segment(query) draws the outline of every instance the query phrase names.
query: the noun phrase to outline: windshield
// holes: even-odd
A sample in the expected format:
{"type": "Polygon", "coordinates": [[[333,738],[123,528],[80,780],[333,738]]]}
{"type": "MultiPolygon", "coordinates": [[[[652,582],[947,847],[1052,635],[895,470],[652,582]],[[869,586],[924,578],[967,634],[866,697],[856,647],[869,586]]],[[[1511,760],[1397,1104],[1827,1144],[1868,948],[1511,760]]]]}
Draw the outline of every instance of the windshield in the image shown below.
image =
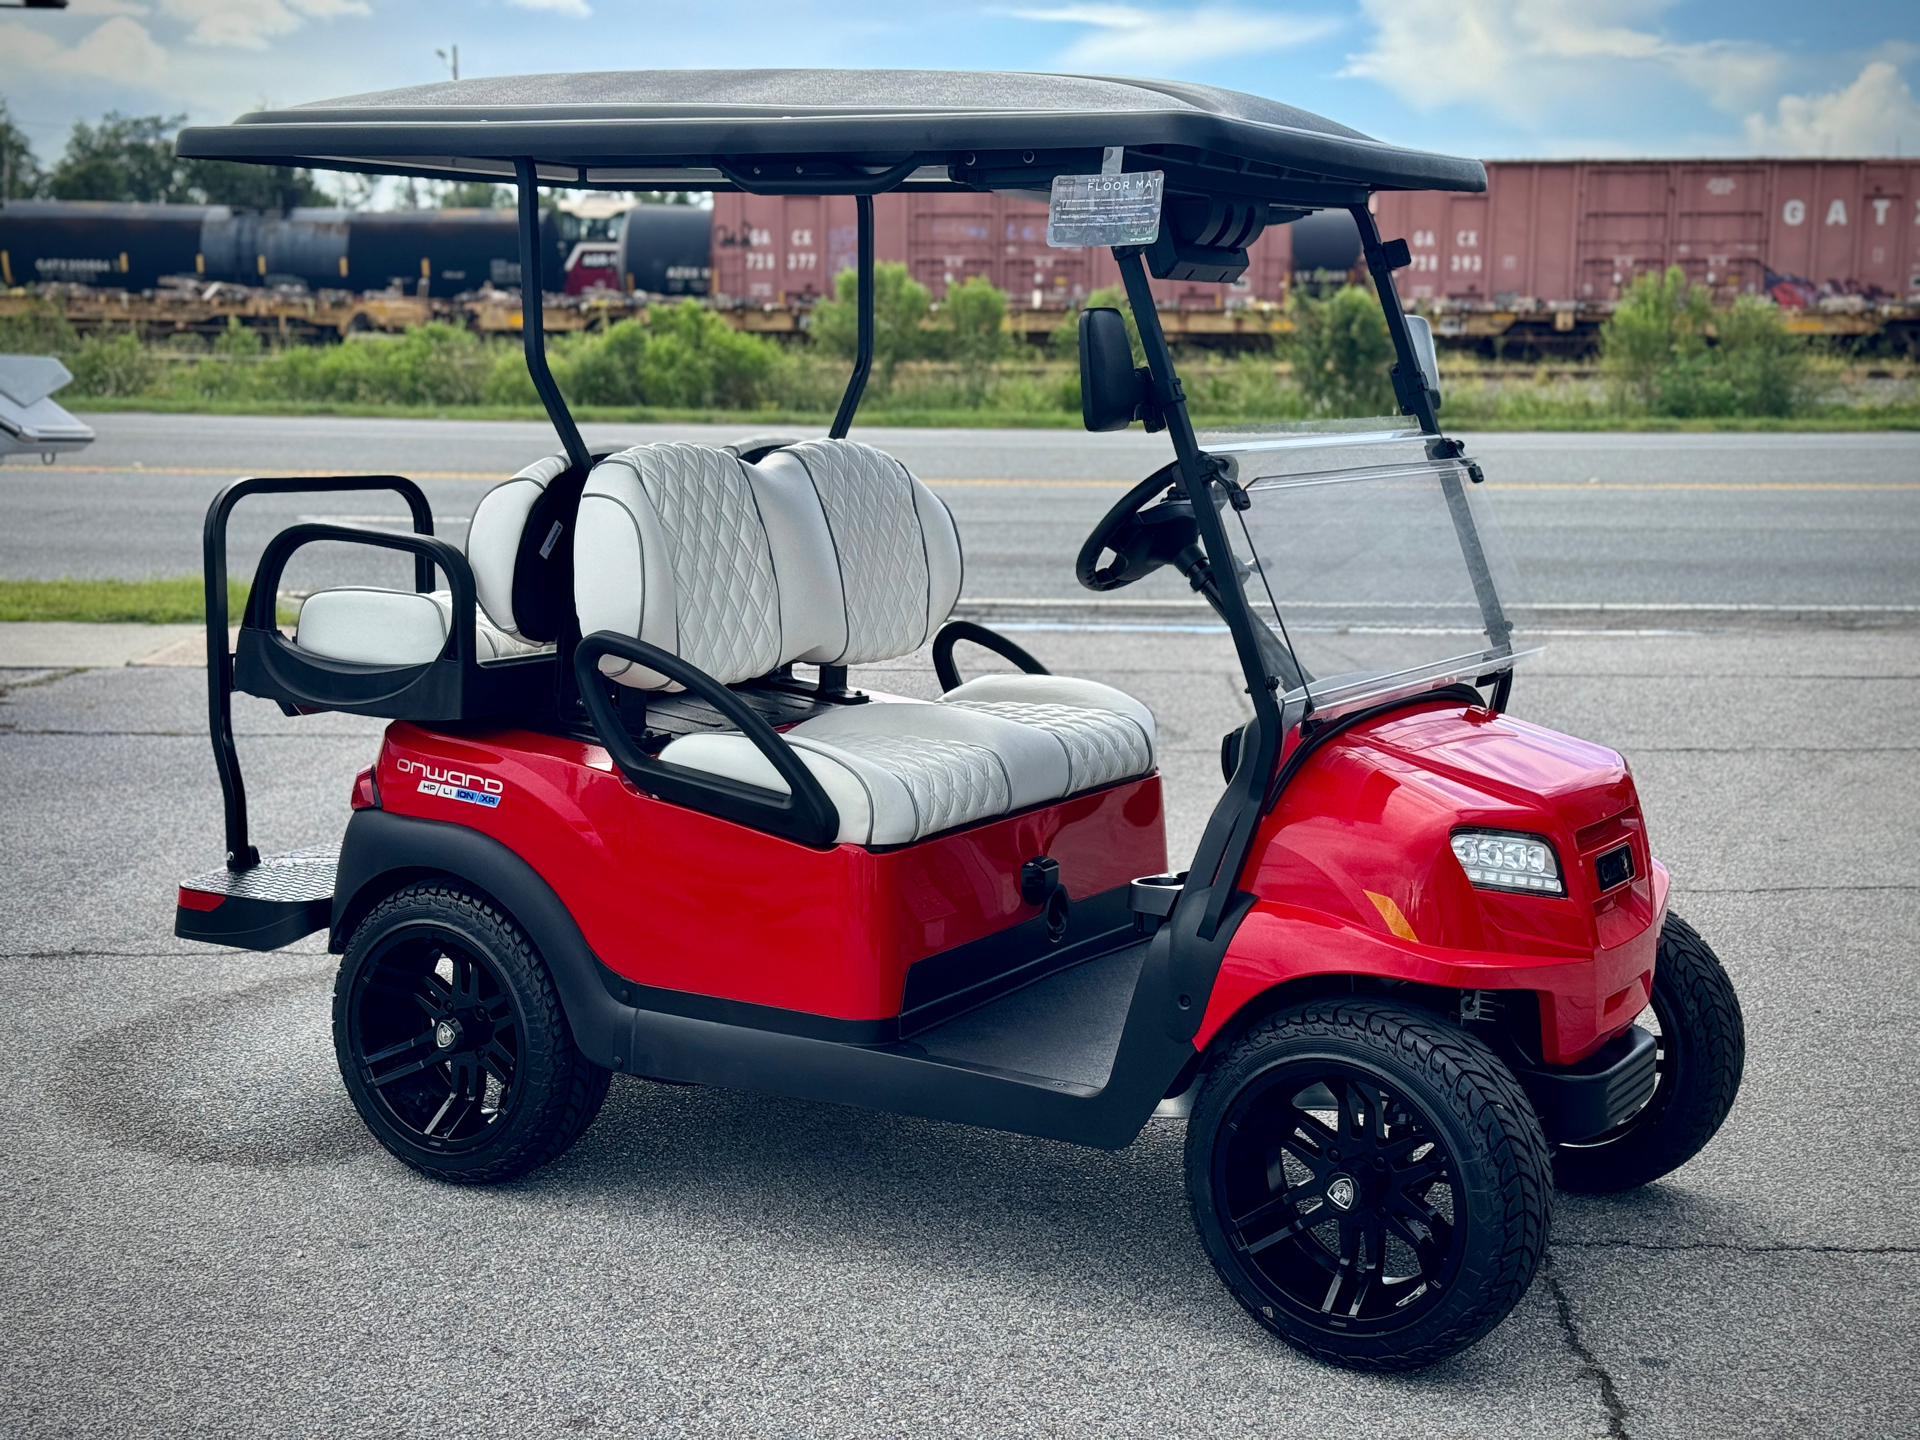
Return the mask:
{"type": "Polygon", "coordinates": [[[1535,651],[1515,646],[1516,595],[1503,545],[1488,518],[1478,466],[1468,457],[1446,458],[1453,444],[1387,423],[1371,430],[1208,436],[1204,449],[1225,460],[1244,497],[1221,514],[1240,564],[1244,594],[1256,622],[1264,626],[1263,661],[1283,692],[1325,714],[1450,683],[1488,679],[1535,651]]]}

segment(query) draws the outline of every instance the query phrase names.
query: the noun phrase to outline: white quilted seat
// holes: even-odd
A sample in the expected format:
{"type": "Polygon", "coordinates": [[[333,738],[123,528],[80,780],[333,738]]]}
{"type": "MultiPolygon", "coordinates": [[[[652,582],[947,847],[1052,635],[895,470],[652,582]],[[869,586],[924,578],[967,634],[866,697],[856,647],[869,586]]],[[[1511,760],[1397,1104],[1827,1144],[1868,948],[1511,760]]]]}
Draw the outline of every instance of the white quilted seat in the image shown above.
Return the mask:
{"type": "MultiPolygon", "coordinates": [[[[728,684],[757,677],[787,663],[862,664],[909,654],[928,641],[959,598],[963,565],[957,530],[945,505],[890,456],[851,441],[814,441],[788,447],[751,466],[725,451],[680,444],[642,446],[605,459],[590,476],[582,499],[575,555],[575,597],[583,634],[608,629],[668,649],[728,684]]],[[[992,675],[975,680],[935,702],[873,703],[834,708],[783,732],[840,812],[842,843],[897,845],[1145,773],[1153,767],[1153,720],[1143,705],[1109,686],[1061,677],[992,675]]],[[[784,792],[788,787],[753,743],[737,733],[704,733],[677,738],[660,753],[664,761],[784,792]]],[[[609,657],[602,669],[623,686],[674,689],[659,673],[609,657]]]]}
{"type": "MultiPolygon", "coordinates": [[[[300,607],[294,643],[304,651],[331,659],[386,666],[426,664],[440,656],[450,632],[452,607],[450,591],[424,593],[348,585],[315,592],[300,607]]],[[[520,634],[513,608],[515,569],[528,514],[549,483],[567,468],[564,457],[549,457],[530,465],[482,497],[469,524],[465,547],[480,609],[476,619],[476,652],[481,662],[537,653],[553,648],[530,640],[520,634]]]]}

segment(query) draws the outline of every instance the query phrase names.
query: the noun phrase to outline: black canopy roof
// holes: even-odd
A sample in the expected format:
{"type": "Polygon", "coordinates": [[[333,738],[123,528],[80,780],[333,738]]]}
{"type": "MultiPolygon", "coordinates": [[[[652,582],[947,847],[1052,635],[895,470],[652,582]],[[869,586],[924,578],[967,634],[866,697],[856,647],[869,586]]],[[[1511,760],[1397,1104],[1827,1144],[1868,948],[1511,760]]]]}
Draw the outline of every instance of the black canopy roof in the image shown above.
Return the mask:
{"type": "Polygon", "coordinates": [[[1127,170],[1165,169],[1170,191],[1260,199],[1305,208],[1355,204],[1376,189],[1484,190],[1480,163],[1390,146],[1316,115],[1265,98],[1182,82],[1027,73],[884,70],[673,70],[544,74],[438,83],[248,114],[228,126],[187,128],[178,139],[181,156],[459,179],[511,179],[515,158],[533,159],[543,184],[618,189],[649,187],[827,193],[904,188],[1044,189],[1055,174],[1094,172],[1106,147],[1126,147],[1127,170]]]}

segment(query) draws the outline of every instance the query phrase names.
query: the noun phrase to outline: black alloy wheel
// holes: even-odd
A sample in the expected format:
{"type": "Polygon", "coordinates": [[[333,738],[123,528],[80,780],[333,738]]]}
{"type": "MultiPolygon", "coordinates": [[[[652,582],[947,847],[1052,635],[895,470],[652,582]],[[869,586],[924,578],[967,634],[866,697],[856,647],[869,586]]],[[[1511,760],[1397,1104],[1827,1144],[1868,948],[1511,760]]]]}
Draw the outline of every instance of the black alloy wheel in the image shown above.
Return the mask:
{"type": "Polygon", "coordinates": [[[486,902],[448,885],[411,886],[376,906],[356,930],[341,967],[334,998],[334,1040],[343,1078],[369,1130],[399,1159],[436,1178],[463,1183],[492,1183],[518,1176],[560,1155],[591,1122],[606,1094],[610,1074],[577,1053],[546,967],[518,927],[486,902]]]}
{"type": "Polygon", "coordinates": [[[1566,1191],[1609,1193],[1640,1187],[1673,1171],[1697,1154],[1716,1133],[1734,1104],[1744,1069],[1745,1036],[1743,1016],[1731,980],[1709,945],[1681,918],[1669,913],[1662,926],[1649,1005],[1637,1023],[1656,1032],[1656,1086],[1646,1104],[1622,1124],[1595,1138],[1558,1147],[1554,1157],[1555,1184],[1566,1191]]]}
{"type": "Polygon", "coordinates": [[[1221,1278],[1259,1322],[1308,1355],[1353,1368],[1392,1370],[1428,1365],[1472,1344],[1501,1320],[1524,1293],[1544,1252],[1549,1218],[1548,1154],[1537,1120],[1509,1071],[1478,1041],[1431,1015],[1349,998],[1309,1005],[1263,1022],[1220,1054],[1197,1101],[1187,1140],[1188,1185],[1196,1226],[1221,1278]]]}

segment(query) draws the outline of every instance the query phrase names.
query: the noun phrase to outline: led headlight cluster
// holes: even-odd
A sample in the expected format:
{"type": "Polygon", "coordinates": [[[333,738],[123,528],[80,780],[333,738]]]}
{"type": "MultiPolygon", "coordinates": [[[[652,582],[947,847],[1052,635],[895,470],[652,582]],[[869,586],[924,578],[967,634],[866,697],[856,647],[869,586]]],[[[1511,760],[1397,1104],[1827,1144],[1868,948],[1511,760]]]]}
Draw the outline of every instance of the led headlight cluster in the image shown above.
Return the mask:
{"type": "Polygon", "coordinates": [[[1476,887],[1497,890],[1520,891],[1560,896],[1566,893],[1552,845],[1540,837],[1521,833],[1468,829],[1455,832],[1449,841],[1470,882],[1476,887]]]}

